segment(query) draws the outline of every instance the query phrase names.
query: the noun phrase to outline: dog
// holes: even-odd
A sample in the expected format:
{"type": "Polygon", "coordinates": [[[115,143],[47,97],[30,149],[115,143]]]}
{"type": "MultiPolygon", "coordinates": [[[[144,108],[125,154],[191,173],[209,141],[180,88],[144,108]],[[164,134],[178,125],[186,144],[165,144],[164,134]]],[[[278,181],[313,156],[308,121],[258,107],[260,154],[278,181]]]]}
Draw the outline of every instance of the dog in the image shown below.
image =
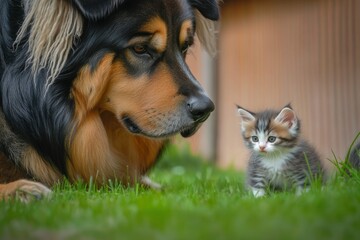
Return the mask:
{"type": "Polygon", "coordinates": [[[1,0],[0,5],[0,52],[1,100],[0,125],[0,198],[7,200],[16,196],[23,201],[50,195],[52,186],[64,178],[73,183],[77,181],[92,182],[100,187],[111,181],[118,181],[127,186],[137,182],[156,187],[156,183],[150,181],[146,173],[156,162],[171,137],[179,133],[184,137],[193,135],[214,109],[214,104],[190,71],[185,61],[187,51],[193,45],[195,34],[210,52],[215,40],[214,26],[219,17],[219,8],[217,0],[1,0]]]}

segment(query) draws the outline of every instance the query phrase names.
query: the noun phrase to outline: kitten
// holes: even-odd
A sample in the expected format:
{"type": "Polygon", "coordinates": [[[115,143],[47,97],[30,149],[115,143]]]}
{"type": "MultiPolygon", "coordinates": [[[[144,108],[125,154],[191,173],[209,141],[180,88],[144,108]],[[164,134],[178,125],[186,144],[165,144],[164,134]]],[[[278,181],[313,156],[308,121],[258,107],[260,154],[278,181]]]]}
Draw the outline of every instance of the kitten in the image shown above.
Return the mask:
{"type": "Polygon", "coordinates": [[[241,129],[243,138],[246,145],[252,152],[249,162],[247,172],[247,185],[252,191],[255,197],[265,196],[267,188],[284,190],[295,187],[298,195],[307,190],[311,180],[318,177],[322,177],[324,170],[318,155],[313,147],[299,137],[300,131],[300,122],[295,113],[288,104],[280,112],[268,110],[257,113],[250,112],[238,106],[238,110],[241,120],[241,129]]]}

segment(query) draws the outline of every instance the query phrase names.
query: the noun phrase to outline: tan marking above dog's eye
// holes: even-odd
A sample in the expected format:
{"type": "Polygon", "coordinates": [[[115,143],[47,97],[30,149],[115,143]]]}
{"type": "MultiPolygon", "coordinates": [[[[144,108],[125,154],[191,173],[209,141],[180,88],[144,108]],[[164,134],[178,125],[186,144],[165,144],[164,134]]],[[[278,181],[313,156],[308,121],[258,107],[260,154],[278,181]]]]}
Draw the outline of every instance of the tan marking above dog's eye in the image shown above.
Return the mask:
{"type": "Polygon", "coordinates": [[[179,43],[181,47],[181,50],[184,54],[188,49],[193,43],[193,24],[191,20],[187,20],[182,23],[179,36],[179,43]]]}
{"type": "Polygon", "coordinates": [[[150,45],[158,52],[160,53],[165,51],[167,44],[167,28],[165,22],[159,17],[154,17],[144,24],[139,30],[139,32],[144,33],[148,33],[150,37],[148,40],[150,45]]]}

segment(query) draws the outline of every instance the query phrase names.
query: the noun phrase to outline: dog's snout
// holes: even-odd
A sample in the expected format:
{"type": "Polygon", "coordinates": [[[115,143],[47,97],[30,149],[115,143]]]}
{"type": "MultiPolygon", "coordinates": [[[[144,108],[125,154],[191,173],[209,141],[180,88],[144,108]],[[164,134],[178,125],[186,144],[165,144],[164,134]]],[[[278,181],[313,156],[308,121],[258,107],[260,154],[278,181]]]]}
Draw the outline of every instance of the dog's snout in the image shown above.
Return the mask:
{"type": "Polygon", "coordinates": [[[187,105],[189,111],[194,121],[204,121],[215,108],[214,104],[207,96],[203,95],[199,97],[192,97],[188,100],[187,105]]]}

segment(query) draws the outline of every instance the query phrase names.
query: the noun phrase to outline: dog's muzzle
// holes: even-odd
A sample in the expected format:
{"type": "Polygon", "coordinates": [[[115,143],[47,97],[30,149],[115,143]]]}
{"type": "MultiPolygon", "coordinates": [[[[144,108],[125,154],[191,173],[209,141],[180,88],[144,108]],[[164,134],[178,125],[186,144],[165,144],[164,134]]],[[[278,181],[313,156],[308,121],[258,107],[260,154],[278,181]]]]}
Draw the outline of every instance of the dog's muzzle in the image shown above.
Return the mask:
{"type": "Polygon", "coordinates": [[[177,110],[167,112],[167,113],[156,112],[156,115],[147,116],[149,121],[144,125],[133,117],[129,115],[125,115],[120,118],[125,127],[132,133],[137,134],[141,134],[150,137],[168,137],[180,133],[184,137],[190,137],[196,132],[204,121],[208,118],[210,114],[215,108],[214,103],[204,94],[198,94],[200,95],[188,97],[177,110]],[[156,126],[153,128],[146,128],[146,124],[149,125],[156,126]]]}
{"type": "Polygon", "coordinates": [[[194,122],[191,127],[187,128],[179,133],[184,137],[189,137],[193,135],[199,128],[204,121],[208,118],[210,114],[215,108],[214,104],[207,96],[203,95],[200,97],[192,97],[188,100],[187,105],[187,109],[191,116],[194,122]]]}

